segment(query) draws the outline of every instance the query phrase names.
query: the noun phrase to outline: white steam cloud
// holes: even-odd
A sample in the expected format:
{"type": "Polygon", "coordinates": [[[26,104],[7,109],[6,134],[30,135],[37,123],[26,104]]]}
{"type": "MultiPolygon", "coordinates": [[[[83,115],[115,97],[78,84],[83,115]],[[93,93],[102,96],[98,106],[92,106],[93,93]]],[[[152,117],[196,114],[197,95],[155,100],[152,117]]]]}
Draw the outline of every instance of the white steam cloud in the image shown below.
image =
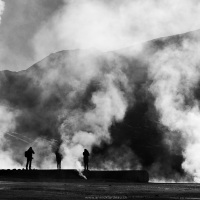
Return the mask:
{"type": "Polygon", "coordinates": [[[1,21],[1,17],[3,13],[5,5],[4,1],[1,0],[0,3],[0,23],[1,21]]]}
{"type": "MultiPolygon", "coordinates": [[[[42,58],[52,52],[65,49],[78,49],[95,48],[104,51],[120,48],[158,37],[176,34],[200,28],[200,2],[196,0],[189,1],[185,0],[165,0],[161,1],[153,0],[140,1],[136,0],[132,1],[128,0],[123,1],[93,1],[89,0],[81,1],[66,1],[66,5],[49,20],[40,30],[35,36],[33,41],[38,58],[42,58]]],[[[159,52],[151,60],[150,75],[155,82],[151,87],[152,92],[156,97],[155,105],[161,114],[161,123],[168,127],[172,131],[179,131],[183,140],[185,163],[182,165],[185,171],[198,177],[199,172],[198,168],[199,160],[191,156],[199,147],[198,127],[199,113],[198,101],[192,100],[192,106],[188,106],[184,107],[185,96],[190,96],[190,89],[194,87],[198,82],[199,77],[198,68],[199,61],[198,56],[199,48],[196,44],[196,40],[184,40],[182,47],[170,46],[159,52]]],[[[116,76],[115,69],[113,73],[107,75],[102,79],[105,84],[100,92],[95,93],[92,98],[92,102],[96,108],[85,113],[76,112],[69,115],[67,108],[64,114],[66,118],[61,129],[61,133],[65,142],[65,148],[68,155],[74,154],[75,160],[80,160],[80,150],[85,147],[91,149],[92,145],[101,143],[105,138],[109,141],[109,137],[108,128],[114,118],[122,120],[128,105],[125,98],[114,84],[114,79],[119,80],[119,76],[116,76]],[[77,122],[90,127],[88,132],[81,129],[77,122]],[[70,124],[74,124],[70,133],[67,131],[70,124]]],[[[81,74],[81,80],[85,79],[86,83],[99,72],[98,67],[93,63],[74,71],[74,75],[79,77],[81,74]]],[[[174,144],[171,136],[166,135],[166,143],[172,146],[174,144]]],[[[83,83],[76,80],[70,80],[78,87],[83,83]]],[[[55,71],[49,76],[55,78],[55,71]]],[[[80,166],[79,161],[77,166],[80,166]]]]}
{"type": "Polygon", "coordinates": [[[195,34],[190,34],[190,37],[183,40],[180,45],[174,44],[169,45],[155,54],[156,55],[150,58],[150,75],[154,82],[151,86],[151,90],[156,97],[155,105],[160,114],[160,120],[162,124],[166,126],[169,130],[166,134],[166,142],[172,151],[176,151],[176,146],[181,145],[183,149],[183,155],[185,160],[182,166],[184,170],[194,177],[196,182],[200,180],[200,172],[199,168],[200,160],[197,153],[200,148],[200,116],[199,101],[195,98],[194,89],[198,87],[200,76],[200,60],[199,56],[200,50],[199,43],[200,45],[200,36],[195,34]],[[177,140],[177,135],[181,136],[177,140]]]}
{"type": "Polygon", "coordinates": [[[51,55],[51,59],[45,61],[45,60],[40,63],[40,67],[47,70],[45,73],[45,77],[40,81],[44,90],[43,97],[44,99],[55,92],[53,86],[55,84],[62,86],[66,86],[64,90],[66,94],[63,100],[65,103],[65,108],[60,112],[59,119],[62,123],[60,127],[60,132],[63,142],[61,149],[63,149],[65,155],[63,162],[63,166],[70,168],[81,168],[82,164],[82,153],[85,148],[91,151],[93,145],[101,145],[102,141],[110,142],[111,140],[109,130],[108,130],[113,121],[119,121],[123,119],[128,105],[123,92],[119,89],[118,84],[125,89],[125,91],[129,92],[130,88],[127,84],[127,78],[121,69],[120,63],[116,66],[107,66],[106,68],[102,65],[103,59],[107,59],[100,52],[94,51],[77,51],[63,52],[51,55]],[[92,81],[96,81],[96,91],[92,93],[90,105],[84,105],[85,109],[81,108],[82,100],[80,100],[80,96],[84,95],[89,85],[92,81]],[[78,100],[79,101],[76,106],[72,105],[78,100]]]}
{"type": "Polygon", "coordinates": [[[75,114],[70,113],[70,117],[67,117],[68,113],[66,111],[66,119],[64,123],[64,127],[62,127],[62,133],[65,146],[70,150],[72,154],[77,153],[76,157],[80,162],[82,159],[82,154],[79,153],[86,147],[90,152],[93,145],[100,145],[102,141],[110,142],[110,135],[108,130],[113,120],[119,121],[123,119],[127,106],[126,101],[123,96],[119,90],[114,84],[113,77],[108,75],[101,81],[104,82],[101,90],[93,94],[91,103],[93,104],[94,108],[90,110],[86,111],[80,111],[73,113],[75,114]],[[68,122],[69,118],[72,127],[74,127],[74,131],[72,132],[72,136],[73,137],[69,138],[69,133],[68,129],[69,124],[68,122]],[[90,132],[84,131],[86,128],[90,130],[90,132]]]}
{"type": "Polygon", "coordinates": [[[110,1],[98,0],[75,1],[66,0],[66,5],[49,20],[40,30],[35,36],[33,43],[35,47],[37,55],[36,57],[41,58],[55,51],[66,49],[80,49],[93,48],[105,51],[129,46],[139,42],[146,41],[151,39],[180,33],[189,31],[200,28],[200,2],[197,0],[164,0],[160,1],[156,0],[127,0],[123,1],[115,0],[110,1]]]}
{"type": "Polygon", "coordinates": [[[6,139],[6,135],[13,131],[15,128],[15,118],[18,112],[11,110],[5,106],[0,105],[0,148],[0,158],[1,168],[5,169],[5,168],[9,169],[14,168],[19,168],[20,166],[20,164],[16,163],[13,159],[12,157],[13,153],[12,149],[10,147],[9,140],[6,139]]]}
{"type": "MultiPolygon", "coordinates": [[[[13,131],[15,127],[15,117],[17,114],[17,112],[13,110],[11,110],[7,107],[4,105],[0,105],[0,148],[0,158],[1,168],[8,168],[19,167],[20,165],[15,162],[12,157],[12,149],[9,148],[9,141],[5,138],[6,134],[13,131]]],[[[4,1],[0,1],[0,25],[1,23],[1,17],[3,13],[5,6],[5,5],[4,1]]]]}
{"type": "MultiPolygon", "coordinates": [[[[200,28],[200,2],[196,0],[149,0],[99,1],[95,0],[77,1],[68,0],[64,6],[44,24],[35,36],[32,43],[35,49],[37,60],[42,58],[53,52],[65,49],[82,49],[93,48],[106,51],[124,47],[155,38],[189,31],[200,28]]],[[[63,164],[64,168],[82,168],[82,153],[84,148],[91,150],[94,145],[100,145],[105,141],[109,143],[112,139],[109,132],[109,128],[113,121],[123,120],[128,106],[127,94],[134,89],[134,85],[128,85],[128,78],[124,73],[125,63],[121,61],[111,62],[109,66],[103,66],[97,58],[102,56],[101,52],[92,50],[87,52],[69,53],[63,61],[57,54],[52,55],[50,61],[40,63],[40,67],[47,72],[44,79],[39,81],[44,90],[42,100],[46,98],[57,89],[52,87],[55,82],[60,86],[69,86],[70,91],[67,87],[63,99],[65,106],[63,110],[58,113],[58,118],[62,123],[59,130],[63,141],[61,148],[64,157],[63,164]],[[82,109],[78,103],[76,109],[72,108],[79,96],[85,92],[91,81],[96,81],[98,89],[92,93],[89,109],[82,109]],[[124,90],[119,89],[119,84],[124,90]]],[[[180,45],[174,44],[168,45],[154,54],[154,50],[141,58],[149,61],[149,77],[154,81],[150,88],[152,94],[156,97],[155,106],[160,115],[160,122],[170,130],[165,134],[165,142],[172,151],[176,151],[177,133],[181,139],[179,143],[183,149],[184,162],[182,167],[188,173],[195,177],[196,182],[200,180],[199,159],[196,152],[200,151],[200,115],[199,102],[195,99],[192,89],[199,85],[200,69],[200,39],[198,35],[191,34],[191,37],[184,39],[180,45]]],[[[54,158],[51,153],[55,141],[49,141],[43,138],[38,138],[34,144],[38,151],[35,161],[39,168],[50,168],[54,166],[54,158]],[[41,152],[48,156],[41,162],[43,156],[41,152]]],[[[10,124],[16,115],[4,107],[0,108],[3,117],[0,121],[1,133],[1,142],[5,139],[4,133],[10,131],[10,124]]],[[[127,156],[121,155],[123,161],[136,155],[124,146],[127,156]]],[[[0,163],[8,153],[10,159],[6,163],[10,165],[12,161],[11,156],[12,152],[6,151],[0,156],[0,163]]],[[[105,163],[106,167],[118,168],[114,163],[105,163]]],[[[3,11],[4,3],[0,0],[0,15],[3,11]]],[[[111,52],[107,59],[115,60],[111,52]]],[[[140,168],[138,161],[135,168],[140,168]]],[[[126,166],[130,168],[127,161],[126,166]]],[[[129,51],[128,56],[132,55],[129,51]]]]}

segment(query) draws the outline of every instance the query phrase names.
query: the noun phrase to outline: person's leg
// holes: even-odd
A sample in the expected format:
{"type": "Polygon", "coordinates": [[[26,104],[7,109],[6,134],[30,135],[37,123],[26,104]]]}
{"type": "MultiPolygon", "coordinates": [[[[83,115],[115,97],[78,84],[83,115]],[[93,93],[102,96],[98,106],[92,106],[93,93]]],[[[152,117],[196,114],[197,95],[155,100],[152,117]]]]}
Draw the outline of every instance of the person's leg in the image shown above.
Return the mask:
{"type": "Polygon", "coordinates": [[[27,158],[26,169],[27,171],[28,169],[28,164],[29,162],[27,158]]]}
{"type": "Polygon", "coordinates": [[[88,161],[86,165],[87,171],[88,169],[88,161]]]}
{"type": "Polygon", "coordinates": [[[29,170],[31,170],[31,165],[32,159],[30,159],[29,164],[29,170]]]}
{"type": "Polygon", "coordinates": [[[86,162],[84,160],[84,170],[86,170],[86,162]]]}

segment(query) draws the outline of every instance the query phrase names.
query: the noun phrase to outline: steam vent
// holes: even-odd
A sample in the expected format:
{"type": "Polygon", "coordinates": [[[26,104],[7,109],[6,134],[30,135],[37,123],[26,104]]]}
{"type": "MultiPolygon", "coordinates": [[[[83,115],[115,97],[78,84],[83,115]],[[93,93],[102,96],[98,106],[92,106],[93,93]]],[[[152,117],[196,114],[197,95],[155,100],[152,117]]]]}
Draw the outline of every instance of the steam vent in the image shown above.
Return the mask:
{"type": "Polygon", "coordinates": [[[74,180],[81,181],[79,180],[106,181],[125,181],[141,183],[147,183],[149,180],[149,176],[147,172],[147,171],[139,170],[135,170],[113,171],[88,171],[82,172],[75,170],[71,169],[73,170],[0,170],[0,181],[21,181],[19,180],[28,181],[49,181],[66,182],[74,180]]]}

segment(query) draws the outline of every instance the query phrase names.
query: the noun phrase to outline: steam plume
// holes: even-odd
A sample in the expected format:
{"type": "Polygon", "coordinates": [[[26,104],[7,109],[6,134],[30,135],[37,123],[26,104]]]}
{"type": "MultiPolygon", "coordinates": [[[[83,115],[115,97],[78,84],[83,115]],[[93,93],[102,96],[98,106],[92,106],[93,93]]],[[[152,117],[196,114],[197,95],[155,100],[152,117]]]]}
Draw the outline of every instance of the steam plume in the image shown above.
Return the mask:
{"type": "MultiPolygon", "coordinates": [[[[3,13],[5,5],[4,1],[1,0],[0,3],[0,18],[3,13]]],[[[1,21],[1,17],[0,19],[1,21]]]]}
{"type": "Polygon", "coordinates": [[[9,155],[7,165],[14,161],[16,167],[24,165],[23,151],[30,145],[35,149],[36,155],[34,162],[37,168],[53,168],[55,164],[54,148],[59,147],[64,157],[63,164],[64,168],[82,168],[82,152],[85,147],[91,152],[91,167],[98,169],[148,169],[154,178],[173,178],[179,181],[181,176],[185,177],[189,174],[198,181],[200,176],[198,167],[200,161],[194,154],[199,148],[199,82],[199,31],[167,38],[159,39],[138,45],[134,45],[130,48],[109,52],[104,51],[123,47],[160,36],[164,36],[192,30],[200,27],[199,16],[200,5],[198,1],[175,0],[159,2],[155,0],[142,1],[104,1],[88,0],[83,2],[69,1],[44,24],[34,37],[33,43],[36,53],[36,58],[40,59],[55,51],[66,49],[82,49],[91,48],[87,50],[62,51],[52,54],[28,69],[17,73],[5,71],[1,73],[0,79],[1,83],[0,94],[3,115],[8,120],[2,122],[2,143],[11,142],[2,151],[5,156],[9,155]],[[15,152],[20,152],[18,156],[13,156],[15,152]],[[21,139],[18,143],[13,137],[21,139]],[[92,49],[91,47],[103,50],[101,51],[92,49]],[[12,135],[13,130],[16,134],[12,135]]]}
{"type": "Polygon", "coordinates": [[[66,4],[51,18],[41,28],[35,36],[33,40],[33,44],[35,47],[38,59],[40,59],[51,53],[65,49],[82,49],[95,48],[104,51],[118,49],[155,38],[177,34],[197,29],[200,27],[199,17],[200,5],[198,0],[193,0],[189,1],[185,0],[164,0],[160,2],[156,0],[146,0],[142,1],[136,0],[127,0],[123,1],[117,0],[112,0],[108,2],[103,0],[96,0],[76,1],[65,0],[66,4]]]}
{"type": "Polygon", "coordinates": [[[199,34],[194,33],[189,34],[188,38],[184,39],[178,44],[172,43],[155,54],[151,63],[150,75],[153,80],[153,84],[151,85],[151,89],[156,98],[155,105],[160,114],[160,119],[162,124],[168,127],[169,130],[166,134],[166,142],[172,151],[176,151],[176,145],[179,144],[182,148],[182,152],[185,160],[182,166],[185,171],[190,173],[197,179],[199,180],[199,158],[195,157],[195,152],[198,152],[200,143],[199,142],[199,105],[195,90],[199,87],[199,65],[200,61],[198,56],[199,50],[199,34]],[[177,135],[181,135],[178,142],[177,135]]]}

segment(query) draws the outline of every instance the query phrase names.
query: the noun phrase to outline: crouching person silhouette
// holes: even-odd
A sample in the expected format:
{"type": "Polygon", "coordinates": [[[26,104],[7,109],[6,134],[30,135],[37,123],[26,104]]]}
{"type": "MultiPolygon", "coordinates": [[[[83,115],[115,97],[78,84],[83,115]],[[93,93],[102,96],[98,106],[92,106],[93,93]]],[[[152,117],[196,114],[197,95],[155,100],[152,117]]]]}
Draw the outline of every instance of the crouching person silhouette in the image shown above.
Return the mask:
{"type": "Polygon", "coordinates": [[[87,149],[84,149],[83,155],[84,167],[85,170],[89,170],[88,169],[89,155],[90,155],[87,149]]]}
{"type": "Polygon", "coordinates": [[[26,169],[27,171],[28,169],[31,170],[31,166],[32,160],[33,159],[32,155],[35,154],[35,153],[32,148],[31,146],[26,152],[25,150],[25,157],[27,158],[26,169]]]}

